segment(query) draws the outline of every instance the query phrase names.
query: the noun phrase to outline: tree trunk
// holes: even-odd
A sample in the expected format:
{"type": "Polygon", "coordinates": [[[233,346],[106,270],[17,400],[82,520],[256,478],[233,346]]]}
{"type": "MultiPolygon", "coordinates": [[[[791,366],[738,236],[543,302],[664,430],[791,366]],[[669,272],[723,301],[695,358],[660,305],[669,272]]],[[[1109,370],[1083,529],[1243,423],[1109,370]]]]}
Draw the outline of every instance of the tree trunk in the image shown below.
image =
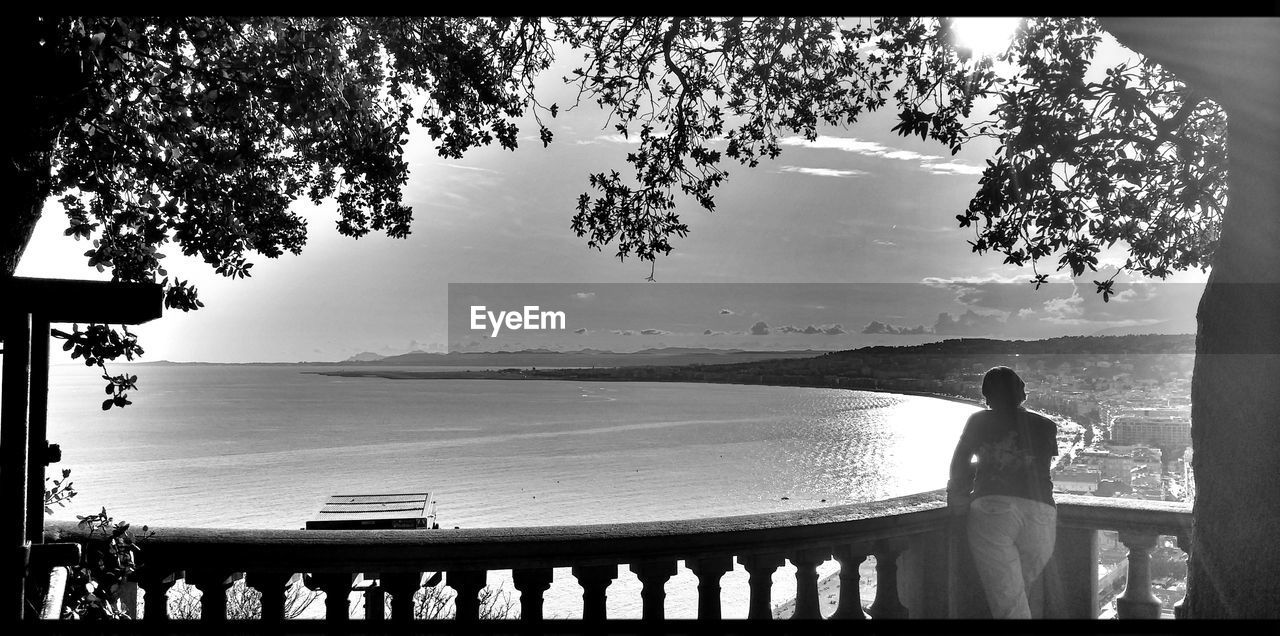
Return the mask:
{"type": "Polygon", "coordinates": [[[1280,309],[1280,110],[1280,82],[1280,21],[1265,19],[1109,19],[1100,20],[1123,44],[1165,66],[1185,82],[1215,99],[1228,112],[1228,200],[1209,278],[1197,312],[1198,330],[1192,389],[1192,429],[1196,498],[1193,512],[1194,530],[1186,605],[1192,618],[1280,618],[1280,544],[1271,528],[1280,515],[1280,309]]]}
{"type": "Polygon", "coordinates": [[[1279,126],[1228,110],[1229,197],[1211,273],[1198,309],[1197,353],[1192,385],[1192,432],[1196,494],[1188,606],[1193,618],[1280,618],[1280,543],[1272,528],[1280,514],[1280,372],[1280,133],[1279,126]]]}

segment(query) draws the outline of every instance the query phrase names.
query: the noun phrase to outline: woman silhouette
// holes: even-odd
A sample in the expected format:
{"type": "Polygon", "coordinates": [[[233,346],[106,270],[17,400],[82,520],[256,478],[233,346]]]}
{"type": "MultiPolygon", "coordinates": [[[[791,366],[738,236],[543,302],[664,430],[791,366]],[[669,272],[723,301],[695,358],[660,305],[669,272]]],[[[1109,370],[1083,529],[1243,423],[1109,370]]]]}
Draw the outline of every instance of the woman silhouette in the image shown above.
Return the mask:
{"type": "Polygon", "coordinates": [[[974,413],[966,423],[952,459],[947,491],[949,505],[957,509],[968,508],[968,539],[993,618],[1031,618],[1027,590],[1040,575],[1053,550],[1056,533],[1056,511],[1052,495],[1050,464],[1057,452],[1056,426],[1052,421],[1021,406],[1026,397],[1023,380],[1009,367],[991,368],[983,378],[982,392],[989,409],[974,413]]]}

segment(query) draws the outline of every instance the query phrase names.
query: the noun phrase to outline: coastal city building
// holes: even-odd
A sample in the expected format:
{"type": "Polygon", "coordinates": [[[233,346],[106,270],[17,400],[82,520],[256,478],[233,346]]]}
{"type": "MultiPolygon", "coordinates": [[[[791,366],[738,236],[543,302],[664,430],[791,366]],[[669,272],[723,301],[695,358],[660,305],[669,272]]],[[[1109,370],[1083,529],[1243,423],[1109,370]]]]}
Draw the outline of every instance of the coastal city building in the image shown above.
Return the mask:
{"type": "Polygon", "coordinates": [[[1117,415],[1112,422],[1112,440],[1124,444],[1135,444],[1140,443],[1152,446],[1190,446],[1190,409],[1174,408],[1159,409],[1145,408],[1117,415]]]}
{"type": "Polygon", "coordinates": [[[1068,467],[1054,474],[1052,478],[1055,490],[1061,492],[1081,494],[1091,494],[1097,491],[1101,476],[1099,471],[1081,467],[1068,467]]]}

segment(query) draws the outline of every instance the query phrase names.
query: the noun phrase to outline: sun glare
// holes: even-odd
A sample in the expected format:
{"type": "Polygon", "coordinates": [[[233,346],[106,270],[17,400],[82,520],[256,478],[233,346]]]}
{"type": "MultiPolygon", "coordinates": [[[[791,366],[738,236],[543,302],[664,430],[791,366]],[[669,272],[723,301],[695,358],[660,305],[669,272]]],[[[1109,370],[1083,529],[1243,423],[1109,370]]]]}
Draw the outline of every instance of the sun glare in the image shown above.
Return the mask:
{"type": "Polygon", "coordinates": [[[965,17],[953,19],[951,26],[958,47],[972,51],[974,55],[993,57],[1006,52],[1022,19],[1017,17],[965,17]]]}

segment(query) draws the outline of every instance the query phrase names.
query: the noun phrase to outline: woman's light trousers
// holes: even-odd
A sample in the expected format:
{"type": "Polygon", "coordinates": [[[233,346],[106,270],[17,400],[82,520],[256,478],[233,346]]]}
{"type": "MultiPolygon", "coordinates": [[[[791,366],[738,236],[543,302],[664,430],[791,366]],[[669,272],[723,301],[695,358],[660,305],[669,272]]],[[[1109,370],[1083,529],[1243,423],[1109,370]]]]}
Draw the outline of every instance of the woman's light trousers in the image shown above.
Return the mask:
{"type": "Polygon", "coordinates": [[[993,619],[1031,618],[1028,596],[1030,587],[1040,575],[1053,552],[1056,535],[1056,508],[1049,504],[1019,497],[999,495],[986,495],[971,501],[968,516],[968,537],[975,564],[985,591],[993,619]]]}

